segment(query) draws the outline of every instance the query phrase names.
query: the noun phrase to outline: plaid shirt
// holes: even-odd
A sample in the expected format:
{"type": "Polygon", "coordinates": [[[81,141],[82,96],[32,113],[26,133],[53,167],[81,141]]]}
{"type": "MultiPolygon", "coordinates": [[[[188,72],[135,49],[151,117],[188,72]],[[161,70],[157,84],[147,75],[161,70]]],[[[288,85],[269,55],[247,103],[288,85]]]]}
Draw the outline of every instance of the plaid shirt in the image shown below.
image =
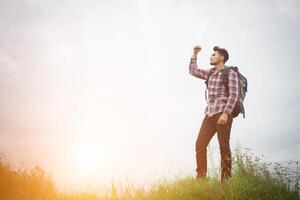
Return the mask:
{"type": "Polygon", "coordinates": [[[226,113],[231,114],[235,105],[238,100],[238,77],[236,72],[232,70],[229,70],[228,77],[229,94],[226,94],[226,89],[222,81],[222,75],[223,71],[222,70],[215,72],[215,68],[211,68],[207,70],[197,69],[197,60],[191,58],[189,66],[189,73],[193,76],[202,79],[206,80],[207,76],[212,69],[213,71],[208,82],[208,103],[204,113],[210,116],[222,112],[226,113]]]}

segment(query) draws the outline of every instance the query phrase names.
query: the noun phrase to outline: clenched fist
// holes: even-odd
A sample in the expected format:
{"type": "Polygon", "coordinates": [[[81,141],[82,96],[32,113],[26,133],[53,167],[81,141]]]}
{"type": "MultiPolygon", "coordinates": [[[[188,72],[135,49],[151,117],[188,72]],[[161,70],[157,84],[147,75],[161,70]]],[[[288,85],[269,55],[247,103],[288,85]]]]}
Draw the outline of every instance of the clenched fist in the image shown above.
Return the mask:
{"type": "Polygon", "coordinates": [[[196,54],[201,51],[201,46],[197,45],[196,44],[193,48],[193,53],[196,54]]]}

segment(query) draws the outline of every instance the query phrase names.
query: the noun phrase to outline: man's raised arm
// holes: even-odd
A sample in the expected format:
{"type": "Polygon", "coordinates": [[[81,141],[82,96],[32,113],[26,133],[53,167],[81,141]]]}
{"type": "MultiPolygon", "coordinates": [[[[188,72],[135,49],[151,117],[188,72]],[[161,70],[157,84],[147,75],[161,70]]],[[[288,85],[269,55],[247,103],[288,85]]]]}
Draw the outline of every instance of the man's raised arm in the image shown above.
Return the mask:
{"type": "Polygon", "coordinates": [[[193,54],[190,61],[189,68],[189,73],[193,76],[197,77],[198,78],[206,80],[207,76],[209,72],[209,70],[197,69],[197,54],[201,51],[201,47],[199,46],[194,46],[193,50],[193,54]]]}

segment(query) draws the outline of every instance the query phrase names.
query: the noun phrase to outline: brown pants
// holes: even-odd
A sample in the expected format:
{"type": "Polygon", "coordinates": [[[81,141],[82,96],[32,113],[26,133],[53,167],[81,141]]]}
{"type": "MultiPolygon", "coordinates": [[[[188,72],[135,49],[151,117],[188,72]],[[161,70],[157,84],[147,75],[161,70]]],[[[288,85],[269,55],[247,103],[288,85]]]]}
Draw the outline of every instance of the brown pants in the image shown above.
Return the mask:
{"type": "Polygon", "coordinates": [[[197,166],[196,170],[198,178],[205,178],[207,171],[207,151],[206,153],[207,146],[214,135],[217,131],[217,134],[221,156],[221,181],[225,180],[231,176],[231,168],[232,162],[230,146],[229,139],[230,141],[230,132],[233,119],[229,114],[228,119],[226,125],[221,125],[217,123],[222,113],[219,113],[209,117],[205,115],[197,138],[196,145],[196,160],[197,166]]]}

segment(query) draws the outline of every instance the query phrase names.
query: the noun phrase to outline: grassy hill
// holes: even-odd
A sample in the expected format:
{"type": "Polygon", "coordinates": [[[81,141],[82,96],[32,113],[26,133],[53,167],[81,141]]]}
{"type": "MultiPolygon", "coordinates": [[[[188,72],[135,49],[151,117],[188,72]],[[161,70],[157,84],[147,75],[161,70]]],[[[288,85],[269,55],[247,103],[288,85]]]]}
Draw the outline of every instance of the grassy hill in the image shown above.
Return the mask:
{"type": "Polygon", "coordinates": [[[218,179],[217,172],[216,176],[210,177],[206,180],[196,180],[194,176],[190,175],[178,177],[171,179],[162,178],[146,188],[142,186],[130,184],[118,187],[113,183],[109,186],[111,190],[100,193],[87,192],[73,193],[62,193],[58,192],[51,178],[41,168],[37,166],[32,169],[28,169],[12,170],[11,166],[0,158],[0,199],[3,200],[201,200],[213,200],[222,199],[226,200],[239,199],[249,199],[258,200],[262,199],[283,200],[294,200],[299,199],[299,181],[300,177],[299,168],[300,165],[298,161],[289,161],[286,166],[276,163],[268,163],[263,161],[259,158],[249,154],[247,151],[242,152],[238,149],[233,156],[233,175],[227,182],[221,183],[218,179]]]}

